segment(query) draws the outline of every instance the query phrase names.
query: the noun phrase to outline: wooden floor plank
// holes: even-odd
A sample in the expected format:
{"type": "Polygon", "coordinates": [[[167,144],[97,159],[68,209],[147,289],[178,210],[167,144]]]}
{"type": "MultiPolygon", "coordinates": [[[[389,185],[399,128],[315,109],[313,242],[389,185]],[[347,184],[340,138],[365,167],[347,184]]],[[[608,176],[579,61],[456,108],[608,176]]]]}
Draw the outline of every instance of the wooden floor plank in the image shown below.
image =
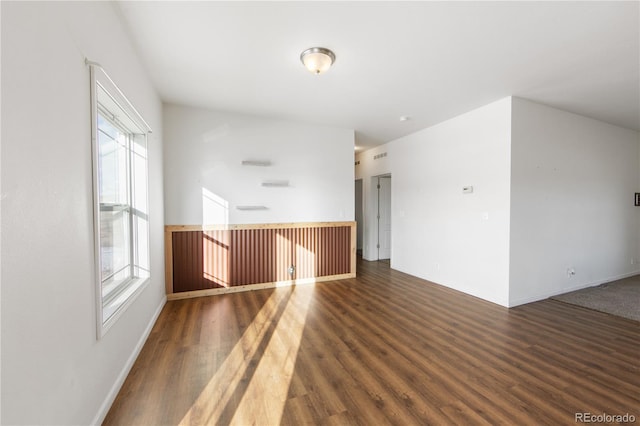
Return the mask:
{"type": "Polygon", "coordinates": [[[358,260],[358,278],[306,286],[272,289],[174,301],[167,303],[103,424],[112,425],[242,424],[271,425],[328,424],[332,425],[507,424],[575,424],[575,412],[631,414],[640,422],[640,323],[552,300],[548,300],[508,309],[390,269],[388,264],[358,260]]]}

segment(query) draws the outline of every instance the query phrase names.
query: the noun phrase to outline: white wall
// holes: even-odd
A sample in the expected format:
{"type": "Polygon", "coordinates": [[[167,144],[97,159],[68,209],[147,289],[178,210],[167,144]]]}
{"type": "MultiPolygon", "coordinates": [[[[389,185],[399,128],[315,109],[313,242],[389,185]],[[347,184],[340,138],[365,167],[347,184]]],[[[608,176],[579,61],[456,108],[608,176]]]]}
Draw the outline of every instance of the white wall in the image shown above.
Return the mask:
{"type": "Polygon", "coordinates": [[[511,100],[506,98],[426,129],[412,134],[358,155],[358,177],[363,177],[368,195],[365,232],[365,243],[370,248],[375,247],[375,199],[370,177],[387,173],[392,173],[392,267],[405,272],[476,296],[503,305],[508,304],[509,252],[509,213],[510,127],[511,100]],[[475,188],[473,194],[462,194],[462,187],[471,185],[475,188]],[[388,152],[387,158],[373,160],[373,156],[381,152],[388,152]]]}
{"type": "Polygon", "coordinates": [[[354,181],[353,160],[354,130],[309,125],[244,115],[173,105],[164,105],[165,139],[165,221],[169,225],[275,223],[330,221],[354,221],[354,181]],[[265,180],[289,180],[290,188],[267,188],[260,185],[265,180]],[[242,166],[242,160],[268,160],[273,164],[268,167],[242,166]],[[269,208],[263,211],[240,211],[235,208],[239,205],[260,205],[269,208]]]}
{"type": "Polygon", "coordinates": [[[512,146],[510,306],[512,306],[612,280],[640,272],[638,238],[640,207],[633,207],[633,194],[639,191],[639,133],[524,100],[513,98],[512,146]],[[571,279],[567,275],[567,268],[574,268],[576,273],[571,279]]]}
{"type": "Polygon", "coordinates": [[[102,419],[141,342],[164,300],[162,158],[162,106],[125,33],[111,3],[103,2],[62,3],[2,2],[1,30],[2,80],[2,156],[1,160],[2,224],[1,242],[3,249],[1,262],[2,290],[1,312],[2,336],[2,424],[88,424],[102,419]],[[95,286],[94,275],[89,71],[84,62],[85,57],[101,63],[155,130],[149,139],[151,283],[100,341],[96,340],[95,286]]]}

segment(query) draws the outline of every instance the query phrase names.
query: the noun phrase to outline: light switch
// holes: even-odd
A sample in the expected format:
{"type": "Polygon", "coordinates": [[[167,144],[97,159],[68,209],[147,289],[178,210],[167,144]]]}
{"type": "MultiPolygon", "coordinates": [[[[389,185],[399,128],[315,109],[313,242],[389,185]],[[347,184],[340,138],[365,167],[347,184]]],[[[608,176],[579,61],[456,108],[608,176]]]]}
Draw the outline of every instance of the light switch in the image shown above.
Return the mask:
{"type": "Polygon", "coordinates": [[[464,195],[465,194],[468,194],[473,193],[473,186],[465,186],[462,191],[464,195]]]}

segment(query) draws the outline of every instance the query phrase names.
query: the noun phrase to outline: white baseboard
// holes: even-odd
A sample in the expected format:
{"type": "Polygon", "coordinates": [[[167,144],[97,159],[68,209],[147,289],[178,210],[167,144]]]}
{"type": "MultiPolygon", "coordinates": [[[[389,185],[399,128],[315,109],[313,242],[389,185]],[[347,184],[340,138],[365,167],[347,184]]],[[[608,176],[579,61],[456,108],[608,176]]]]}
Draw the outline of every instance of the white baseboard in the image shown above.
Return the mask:
{"type": "Polygon", "coordinates": [[[142,349],[167,300],[165,295],[157,308],[141,336],[124,366],[99,409],[98,412],[91,423],[91,425],[101,425],[122,386],[142,349]]]}
{"type": "Polygon", "coordinates": [[[546,299],[557,295],[579,290],[600,285],[606,283],[626,278],[640,274],[640,270],[608,278],[595,281],[573,287],[546,292],[536,295],[518,299],[514,301],[510,301],[508,307],[510,308],[546,299]]]}

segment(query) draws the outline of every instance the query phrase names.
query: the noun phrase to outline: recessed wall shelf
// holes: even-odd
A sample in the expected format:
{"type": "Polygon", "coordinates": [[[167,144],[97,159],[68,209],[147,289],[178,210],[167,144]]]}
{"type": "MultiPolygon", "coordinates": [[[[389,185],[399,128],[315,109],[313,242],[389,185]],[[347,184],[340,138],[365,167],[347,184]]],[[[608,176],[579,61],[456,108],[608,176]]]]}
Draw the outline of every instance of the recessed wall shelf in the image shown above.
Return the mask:
{"type": "Polygon", "coordinates": [[[264,187],[289,187],[289,181],[287,180],[269,180],[267,181],[263,181],[261,185],[264,187]]]}
{"type": "Polygon", "coordinates": [[[236,210],[249,211],[265,210],[269,209],[265,206],[257,205],[244,205],[242,206],[236,206],[236,210]]]}
{"type": "Polygon", "coordinates": [[[271,166],[271,161],[265,160],[243,160],[241,164],[244,166],[255,166],[264,167],[271,166]]]}

